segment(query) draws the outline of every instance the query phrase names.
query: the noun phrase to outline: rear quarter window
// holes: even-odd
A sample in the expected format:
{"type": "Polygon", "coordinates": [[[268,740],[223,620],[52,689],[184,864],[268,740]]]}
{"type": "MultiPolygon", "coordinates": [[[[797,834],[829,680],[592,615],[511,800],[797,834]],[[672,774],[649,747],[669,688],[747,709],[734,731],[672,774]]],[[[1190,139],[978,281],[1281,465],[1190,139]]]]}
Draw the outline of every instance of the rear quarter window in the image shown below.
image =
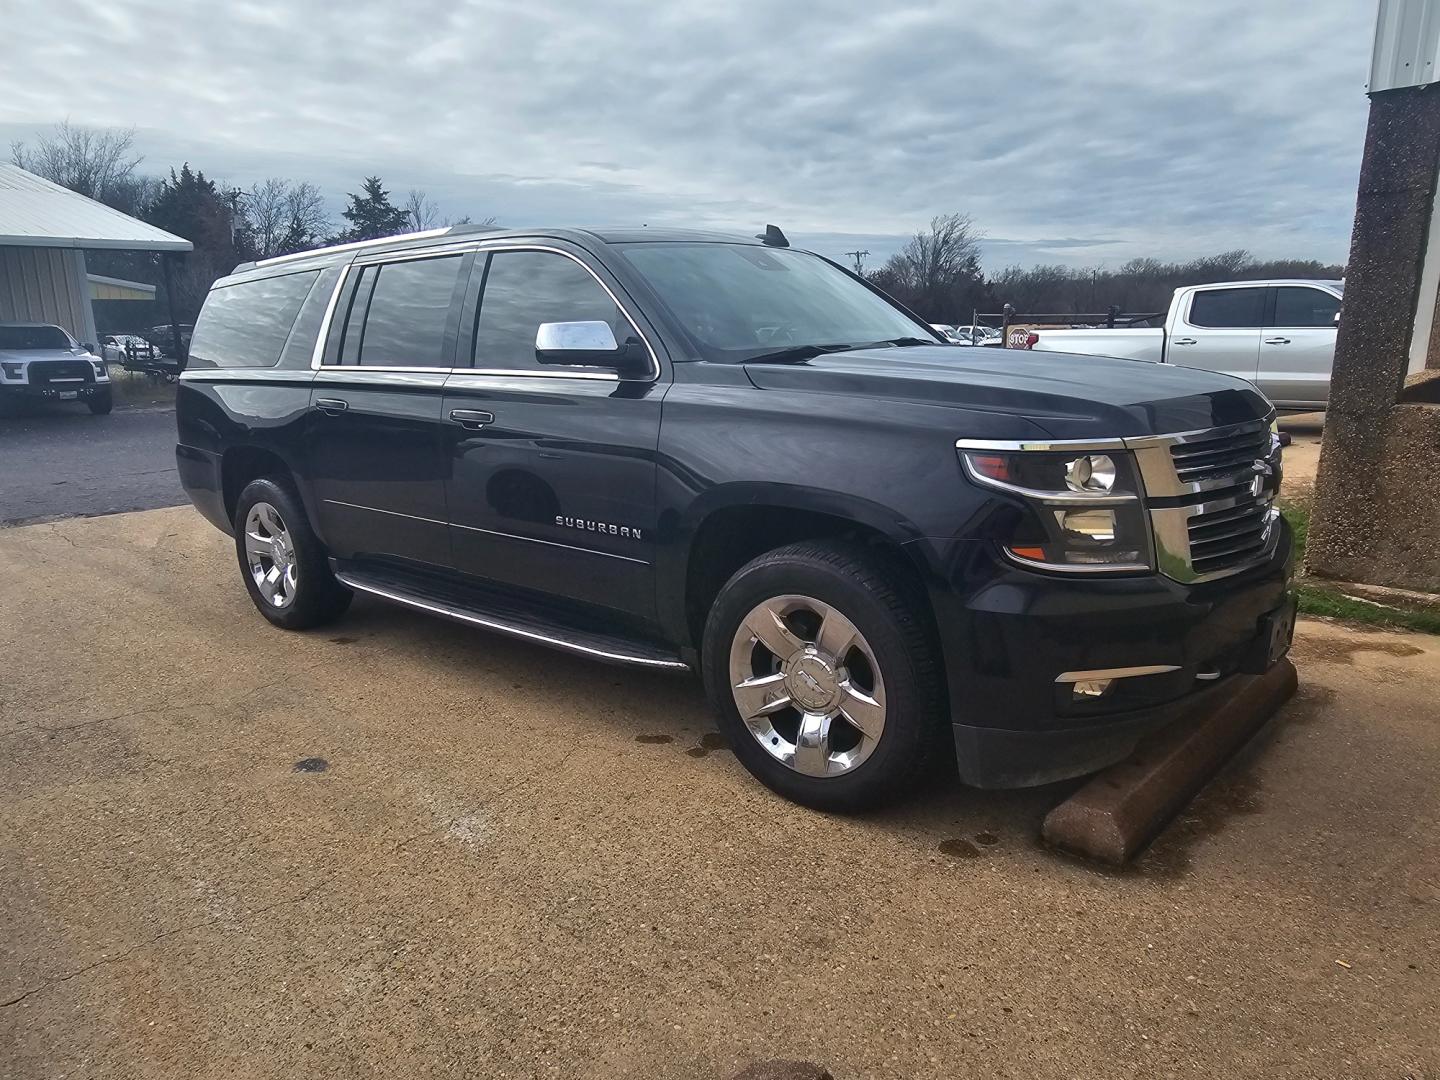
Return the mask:
{"type": "Polygon", "coordinates": [[[1192,297],[1188,321],[1191,326],[1213,328],[1257,328],[1261,326],[1265,290],[1262,286],[1244,288],[1203,290],[1195,292],[1192,297]]]}
{"type": "Polygon", "coordinates": [[[296,323],[297,317],[320,276],[319,269],[218,287],[211,290],[200,313],[190,345],[188,367],[263,368],[276,366],[296,323]]]}

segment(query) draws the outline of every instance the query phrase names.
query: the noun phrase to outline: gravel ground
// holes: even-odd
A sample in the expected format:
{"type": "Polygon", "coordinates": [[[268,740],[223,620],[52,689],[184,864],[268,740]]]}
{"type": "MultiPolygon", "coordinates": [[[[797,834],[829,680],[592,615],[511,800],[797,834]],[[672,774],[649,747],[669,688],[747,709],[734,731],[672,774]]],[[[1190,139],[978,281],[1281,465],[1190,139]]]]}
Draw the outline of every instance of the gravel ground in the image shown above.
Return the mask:
{"type": "Polygon", "coordinates": [[[1428,1077],[1440,1074],[1440,734],[1434,696],[1440,668],[1438,640],[1302,623],[1295,653],[1303,689],[1270,727],[1128,873],[1103,872],[1051,855],[1034,840],[1041,817],[1066,789],[1011,793],[935,789],[890,812],[846,819],[807,812],[768,795],[715,743],[699,687],[685,678],[607,668],[367,602],[325,632],[282,634],[259,619],[238,582],[229,543],[186,508],[0,530],[0,1058],[4,1077],[273,1077],[444,1076],[719,1078],[773,1058],[821,1063],[836,1077],[1428,1077]]]}

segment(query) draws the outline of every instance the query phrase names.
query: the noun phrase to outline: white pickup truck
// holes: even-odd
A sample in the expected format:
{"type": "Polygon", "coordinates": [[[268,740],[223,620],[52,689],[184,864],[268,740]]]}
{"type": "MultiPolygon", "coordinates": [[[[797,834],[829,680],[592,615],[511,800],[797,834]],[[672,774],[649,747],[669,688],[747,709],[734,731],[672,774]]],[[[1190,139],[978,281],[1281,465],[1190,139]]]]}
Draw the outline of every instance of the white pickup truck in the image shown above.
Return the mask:
{"type": "Polygon", "coordinates": [[[1179,288],[1175,291],[1163,328],[1070,329],[1036,330],[1030,348],[1144,360],[1205,369],[1240,376],[1254,383],[1278,408],[1289,411],[1320,410],[1326,408],[1343,287],[1339,281],[1285,279],[1218,283],[1179,288]]]}

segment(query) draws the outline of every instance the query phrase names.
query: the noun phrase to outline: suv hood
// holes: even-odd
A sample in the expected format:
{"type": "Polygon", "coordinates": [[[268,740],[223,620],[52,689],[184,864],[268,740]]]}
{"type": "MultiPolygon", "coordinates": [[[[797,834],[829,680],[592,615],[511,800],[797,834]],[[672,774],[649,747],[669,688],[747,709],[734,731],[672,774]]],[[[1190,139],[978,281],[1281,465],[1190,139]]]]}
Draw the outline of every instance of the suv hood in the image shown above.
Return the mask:
{"type": "Polygon", "coordinates": [[[0,361],[11,363],[25,363],[39,361],[94,359],[86,350],[68,349],[0,349],[0,361]]]}
{"type": "Polygon", "coordinates": [[[916,346],[896,348],[862,349],[827,354],[799,363],[752,362],[744,365],[751,382],[760,389],[828,393],[959,407],[1026,418],[1056,439],[1150,435],[1201,429],[1267,417],[1273,408],[1260,392],[1243,379],[1196,369],[1070,353],[946,346],[916,346]]]}

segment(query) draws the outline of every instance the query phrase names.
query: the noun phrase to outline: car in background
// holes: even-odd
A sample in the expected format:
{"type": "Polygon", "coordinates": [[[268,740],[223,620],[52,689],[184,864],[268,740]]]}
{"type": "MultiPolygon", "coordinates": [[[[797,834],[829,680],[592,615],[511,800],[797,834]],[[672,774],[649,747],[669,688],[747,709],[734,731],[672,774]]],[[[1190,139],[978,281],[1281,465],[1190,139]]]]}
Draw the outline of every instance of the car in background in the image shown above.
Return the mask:
{"type": "Polygon", "coordinates": [[[998,345],[1001,341],[1001,334],[998,328],[978,324],[954,327],[954,331],[961,343],[969,345],[998,345]]]}
{"type": "Polygon", "coordinates": [[[969,344],[969,341],[962,338],[957,332],[955,327],[948,324],[942,324],[930,323],[929,327],[942,337],[948,344],[969,344]]]}
{"type": "Polygon", "coordinates": [[[153,347],[144,336],[129,334],[112,334],[102,336],[100,344],[102,357],[108,363],[124,364],[128,353],[135,352],[148,353],[153,347]]]}
{"type": "Polygon", "coordinates": [[[1175,289],[1163,328],[1037,329],[1032,349],[1140,360],[1213,371],[1243,378],[1257,386],[1280,410],[1294,413],[1326,409],[1344,284],[1336,280],[1277,279],[1221,282],[1175,289]]]}
{"type": "MultiPolygon", "coordinates": [[[[166,356],[173,356],[174,350],[172,327],[168,324],[151,327],[143,336],[161,353],[166,356]]],[[[188,355],[193,329],[193,324],[177,324],[180,337],[180,348],[182,358],[188,355]]]]}
{"type": "Polygon", "coordinates": [[[27,400],[68,401],[82,402],[96,415],[109,414],[113,404],[111,383],[104,359],[96,354],[92,345],[81,345],[62,328],[51,324],[11,322],[0,324],[0,407],[7,411],[11,406],[27,400]]]}

